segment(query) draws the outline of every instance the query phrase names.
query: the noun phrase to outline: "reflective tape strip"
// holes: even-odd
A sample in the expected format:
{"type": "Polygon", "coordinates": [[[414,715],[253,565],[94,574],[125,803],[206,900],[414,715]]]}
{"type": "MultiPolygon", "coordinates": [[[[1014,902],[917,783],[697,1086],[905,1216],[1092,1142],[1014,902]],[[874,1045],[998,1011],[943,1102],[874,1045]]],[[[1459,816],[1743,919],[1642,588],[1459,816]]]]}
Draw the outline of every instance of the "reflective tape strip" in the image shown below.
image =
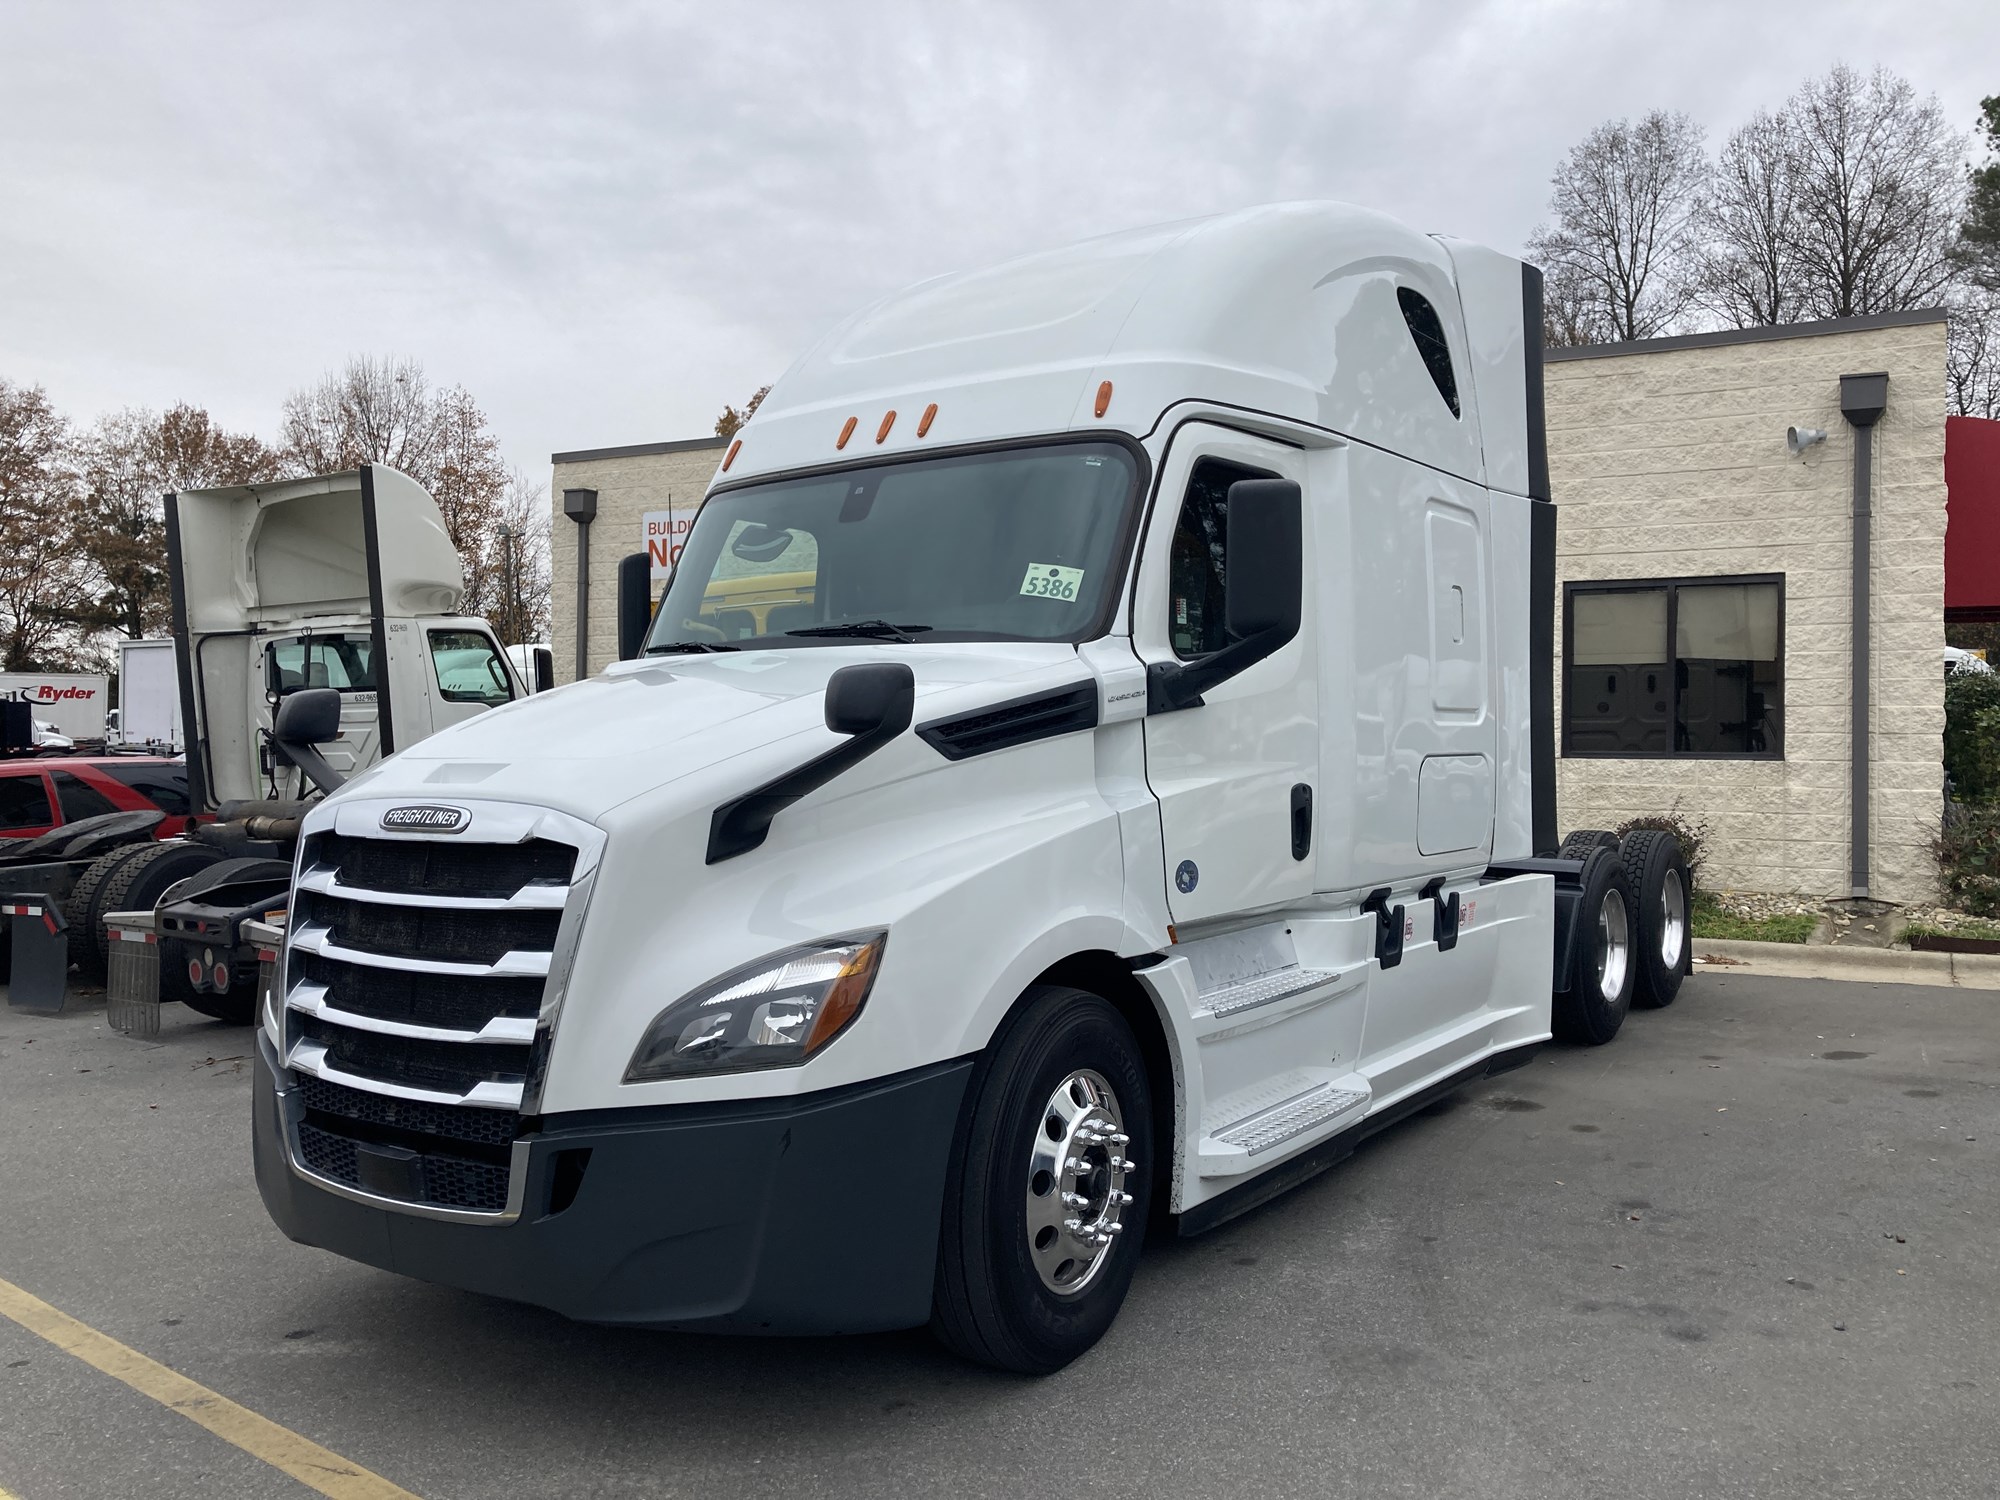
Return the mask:
{"type": "Polygon", "coordinates": [[[42,907],[34,906],[9,904],[0,907],[0,914],[15,916],[36,917],[45,916],[42,907]]]}
{"type": "Polygon", "coordinates": [[[108,928],[106,936],[111,940],[130,942],[153,943],[156,939],[154,933],[134,930],[108,928]]]}

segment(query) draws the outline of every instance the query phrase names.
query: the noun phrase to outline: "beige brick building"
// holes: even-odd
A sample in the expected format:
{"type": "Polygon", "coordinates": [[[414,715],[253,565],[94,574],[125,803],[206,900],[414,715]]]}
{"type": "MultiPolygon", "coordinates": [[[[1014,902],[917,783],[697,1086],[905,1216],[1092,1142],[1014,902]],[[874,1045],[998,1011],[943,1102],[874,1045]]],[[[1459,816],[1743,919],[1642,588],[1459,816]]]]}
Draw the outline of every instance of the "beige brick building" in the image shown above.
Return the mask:
{"type": "MultiPolygon", "coordinates": [[[[1868,894],[1891,901],[1918,902],[1932,892],[1929,840],[1941,813],[1945,322],[1935,312],[1555,351],[1545,365],[1549,463],[1558,512],[1558,686],[1592,689],[1558,705],[1560,826],[1609,828],[1634,815],[1679,810],[1711,826],[1709,885],[1843,898],[1851,893],[1853,427],[1842,417],[1841,376],[1886,371],[1887,402],[1873,431],[1868,894]],[[1822,429],[1827,437],[1793,457],[1785,440],[1789,426],[1822,429]]],[[[616,658],[616,565],[648,544],[644,517],[664,513],[683,525],[712,478],[726,443],[712,438],[554,455],[554,634],[557,681],[575,676],[577,526],[564,515],[564,490],[593,490],[587,642],[590,672],[616,658]]],[[[655,535],[664,563],[676,539],[655,535]]]]}
{"type": "Polygon", "coordinates": [[[1934,884],[1929,842],[1942,812],[1945,320],[1928,312],[1550,352],[1545,372],[1549,460],[1558,513],[1559,669],[1559,815],[1563,827],[1610,827],[1631,816],[1679,808],[1712,826],[1711,886],[1845,898],[1850,891],[1854,456],[1858,433],[1842,416],[1842,375],[1887,372],[1887,402],[1873,431],[1868,744],[1868,895],[1901,903],[1927,899],[1934,884]],[[1642,651],[1663,618],[1668,593],[1683,606],[1672,650],[1642,651]],[[1646,580],[1680,583],[1677,589],[1605,592],[1578,586],[1646,580]],[[1826,437],[1794,457],[1786,441],[1789,426],[1824,430],[1826,437]]]}
{"type": "MultiPolygon", "coordinates": [[[[563,684],[576,679],[578,525],[565,515],[564,491],[588,490],[596,493],[596,515],[589,528],[589,579],[587,613],[588,674],[597,672],[617,658],[616,616],[617,569],[621,558],[648,548],[645,516],[666,513],[685,525],[707,489],[727,445],[723,438],[714,437],[553,454],[552,635],[556,681],[563,684]]],[[[653,539],[657,545],[677,546],[668,532],[653,539]]]]}

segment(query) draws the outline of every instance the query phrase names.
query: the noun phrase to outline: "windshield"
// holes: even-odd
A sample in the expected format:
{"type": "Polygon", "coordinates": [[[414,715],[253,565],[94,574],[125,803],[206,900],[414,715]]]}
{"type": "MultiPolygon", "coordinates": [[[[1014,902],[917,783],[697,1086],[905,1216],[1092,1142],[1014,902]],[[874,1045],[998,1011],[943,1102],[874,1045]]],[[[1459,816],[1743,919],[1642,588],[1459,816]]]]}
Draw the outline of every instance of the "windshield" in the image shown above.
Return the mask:
{"type": "Polygon", "coordinates": [[[1096,632],[1115,589],[1138,475],[1134,458],[1120,445],[1092,442],[888,465],[756,486],[715,495],[700,510],[648,637],[648,652],[788,645],[854,638],[915,641],[985,639],[1079,641],[1096,632]]]}

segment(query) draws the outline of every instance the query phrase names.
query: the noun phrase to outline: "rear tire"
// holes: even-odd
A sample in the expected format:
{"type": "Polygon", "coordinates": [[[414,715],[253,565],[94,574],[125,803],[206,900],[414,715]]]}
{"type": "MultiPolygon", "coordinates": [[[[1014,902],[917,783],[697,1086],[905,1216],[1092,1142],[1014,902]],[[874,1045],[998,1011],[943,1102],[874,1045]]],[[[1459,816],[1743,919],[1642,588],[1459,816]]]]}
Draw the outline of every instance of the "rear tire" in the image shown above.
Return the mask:
{"type": "Polygon", "coordinates": [[[119,867],[152,846],[144,843],[114,849],[93,861],[78,879],[63,906],[70,923],[68,932],[69,960],[83,982],[102,986],[107,976],[107,948],[101,920],[104,912],[118,908],[107,907],[103,901],[107,882],[119,867]]]}
{"type": "Polygon", "coordinates": [[[1021,1373],[1046,1374],[1062,1368],[1094,1346],[1122,1306],[1139,1258],[1149,1213],[1155,1150],[1149,1080],[1137,1040],[1119,1011],[1099,996],[1067,987],[1038,986],[992,1044],[970,1083],[947,1178],[931,1327],[942,1343],[968,1360],[1021,1373]]]}
{"type": "Polygon", "coordinates": [[[1576,830],[1565,837],[1557,853],[1557,858],[1579,860],[1586,859],[1592,850],[1601,847],[1617,850],[1620,846],[1616,834],[1603,830],[1576,830]]]}
{"type": "Polygon", "coordinates": [[[1638,972],[1633,1004],[1643,1008],[1662,1008],[1674,1002],[1688,965],[1691,942],[1690,902],[1691,885],[1679,840],[1663,830],[1637,830],[1627,835],[1621,849],[1621,860],[1632,894],[1637,919],[1634,940],[1638,972]]]}
{"type": "MultiPolygon", "coordinates": [[[[102,913],[135,910],[151,911],[170,887],[224,858],[221,852],[205,845],[171,840],[146,846],[111,872],[101,888],[99,908],[102,913]]],[[[186,1001],[194,994],[180,963],[169,963],[167,945],[162,943],[160,957],[158,996],[161,1002],[186,1001]]]]}
{"type": "Polygon", "coordinates": [[[1581,1045],[1603,1045],[1615,1037],[1629,1010],[1636,980],[1631,892],[1617,850],[1598,848],[1591,852],[1582,870],[1582,891],[1576,911],[1573,950],[1574,967],[1567,992],[1554,996],[1552,1023],[1556,1036],[1581,1045]]]}

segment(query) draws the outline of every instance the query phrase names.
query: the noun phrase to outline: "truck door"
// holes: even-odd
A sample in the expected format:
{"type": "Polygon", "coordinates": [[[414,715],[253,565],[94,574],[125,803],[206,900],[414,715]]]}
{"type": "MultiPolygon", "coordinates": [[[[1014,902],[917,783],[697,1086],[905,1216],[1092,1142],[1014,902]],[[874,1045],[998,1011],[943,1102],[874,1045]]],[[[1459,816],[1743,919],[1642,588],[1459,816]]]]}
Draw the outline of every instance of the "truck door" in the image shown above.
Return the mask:
{"type": "MultiPolygon", "coordinates": [[[[1300,631],[1292,642],[1206,693],[1202,705],[1148,716],[1145,737],[1148,781],[1161,806],[1168,906],[1176,922],[1191,922],[1280,904],[1312,892],[1313,785],[1319,768],[1315,601],[1308,587],[1300,631]]],[[[1134,650],[1147,663],[1195,660],[1225,645],[1223,591],[1227,567],[1227,499],[1230,485],[1242,479],[1279,478],[1305,483],[1303,455],[1294,448],[1217,426],[1195,423],[1180,428],[1166,457],[1140,561],[1133,627],[1134,650]]],[[[1310,491],[1305,508],[1305,558],[1314,557],[1314,514],[1310,491]]]]}
{"type": "Polygon", "coordinates": [[[267,735],[279,702],[287,694],[303,688],[332,687],[341,694],[340,737],[319,749],[331,768],[349,776],[376,763],[381,758],[378,702],[379,668],[371,635],[364,627],[351,630],[277,638],[264,647],[264,686],[269,706],[261,726],[267,735]]]}
{"type": "Polygon", "coordinates": [[[491,637],[482,631],[462,626],[428,626],[424,631],[425,650],[430,666],[430,679],[426,686],[432,702],[430,733],[513,699],[517,695],[514,677],[505,656],[491,637]]]}

